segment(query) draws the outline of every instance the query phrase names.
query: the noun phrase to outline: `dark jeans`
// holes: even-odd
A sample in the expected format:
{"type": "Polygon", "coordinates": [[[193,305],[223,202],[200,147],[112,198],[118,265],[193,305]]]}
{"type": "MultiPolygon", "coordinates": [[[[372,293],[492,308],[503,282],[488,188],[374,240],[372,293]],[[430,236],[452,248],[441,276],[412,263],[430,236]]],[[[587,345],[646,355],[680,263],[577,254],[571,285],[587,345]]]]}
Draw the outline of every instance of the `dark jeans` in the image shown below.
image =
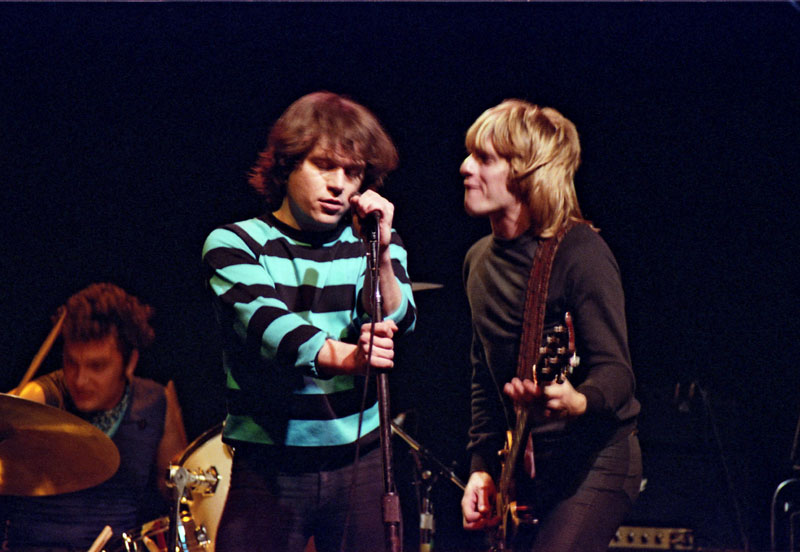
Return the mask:
{"type": "Polygon", "coordinates": [[[599,453],[588,458],[589,469],[577,474],[564,469],[570,463],[565,459],[576,452],[576,448],[567,449],[546,459],[547,465],[541,474],[538,469],[533,488],[547,487],[540,490],[540,505],[544,514],[534,530],[521,534],[513,548],[518,551],[545,552],[606,552],[613,536],[638,495],[642,476],[641,453],[638,438],[634,433],[604,448],[599,453]],[[558,489],[555,493],[547,492],[558,489]]]}
{"type": "Polygon", "coordinates": [[[215,551],[220,552],[302,552],[309,538],[313,535],[317,552],[339,552],[345,532],[347,540],[343,550],[350,552],[372,552],[383,550],[385,541],[381,507],[383,484],[381,451],[378,447],[360,458],[352,503],[349,501],[353,469],[352,465],[326,471],[306,473],[276,473],[256,455],[234,453],[230,487],[218,530],[215,551]]]}

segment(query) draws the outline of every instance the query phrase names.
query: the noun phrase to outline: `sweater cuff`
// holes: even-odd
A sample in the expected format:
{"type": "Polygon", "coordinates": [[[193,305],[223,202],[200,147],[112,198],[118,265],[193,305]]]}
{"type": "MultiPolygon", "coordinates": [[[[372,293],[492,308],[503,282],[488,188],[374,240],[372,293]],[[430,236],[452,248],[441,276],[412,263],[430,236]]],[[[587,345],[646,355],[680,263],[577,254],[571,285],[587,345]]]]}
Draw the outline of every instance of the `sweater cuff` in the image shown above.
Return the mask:
{"type": "Polygon", "coordinates": [[[587,403],[586,408],[586,413],[596,413],[603,410],[604,400],[602,393],[598,388],[587,385],[577,387],[577,391],[583,394],[586,398],[587,403]]]}
{"type": "Polygon", "coordinates": [[[494,478],[496,477],[500,470],[499,460],[497,457],[497,451],[490,457],[488,457],[484,454],[474,451],[471,457],[470,474],[480,471],[487,472],[494,478]]]}

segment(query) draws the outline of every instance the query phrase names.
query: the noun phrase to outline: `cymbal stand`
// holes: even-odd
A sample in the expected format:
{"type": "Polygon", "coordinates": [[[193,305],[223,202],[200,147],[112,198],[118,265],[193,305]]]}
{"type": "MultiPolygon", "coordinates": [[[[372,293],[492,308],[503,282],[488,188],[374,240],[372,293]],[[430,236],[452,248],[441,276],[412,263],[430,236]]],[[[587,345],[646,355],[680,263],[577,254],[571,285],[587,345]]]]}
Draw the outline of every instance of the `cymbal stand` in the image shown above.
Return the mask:
{"type": "Polygon", "coordinates": [[[444,476],[463,491],[465,490],[465,485],[461,479],[455,474],[455,472],[438,459],[432,452],[415,440],[396,423],[392,422],[391,427],[392,432],[402,438],[412,449],[417,452],[426,460],[432,463],[440,475],[444,476]]]}
{"type": "Polygon", "coordinates": [[[431,452],[414,439],[402,429],[398,423],[392,422],[391,426],[392,432],[400,437],[408,444],[414,457],[417,470],[420,478],[414,482],[422,491],[419,501],[420,520],[419,531],[420,552],[432,552],[434,545],[435,524],[434,519],[434,506],[432,500],[432,490],[440,475],[445,477],[462,490],[465,490],[465,485],[457,475],[431,452]],[[423,467],[422,458],[435,466],[435,472],[423,467]]]}
{"type": "MultiPolygon", "coordinates": [[[[431,497],[431,493],[437,477],[429,470],[421,470],[420,477],[418,484],[422,489],[422,493],[420,499],[420,511],[419,534],[420,552],[429,552],[433,551],[435,527],[433,503],[431,497]]],[[[413,451],[414,455],[418,455],[417,451],[413,451]]]]}

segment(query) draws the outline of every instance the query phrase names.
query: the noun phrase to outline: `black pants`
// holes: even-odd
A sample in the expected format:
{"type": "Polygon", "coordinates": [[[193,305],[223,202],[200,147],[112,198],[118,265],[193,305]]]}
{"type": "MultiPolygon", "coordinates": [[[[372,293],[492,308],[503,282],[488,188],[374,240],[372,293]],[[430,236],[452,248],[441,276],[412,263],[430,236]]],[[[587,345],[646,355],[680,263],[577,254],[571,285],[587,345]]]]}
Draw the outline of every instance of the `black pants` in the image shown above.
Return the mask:
{"type": "Polygon", "coordinates": [[[514,550],[521,552],[605,552],[616,531],[638,496],[642,475],[641,453],[637,436],[631,434],[586,457],[585,463],[575,461],[581,454],[579,445],[564,447],[562,443],[552,451],[543,450],[541,463],[539,451],[535,451],[537,462],[537,473],[533,484],[520,492],[531,492],[537,495],[533,503],[542,514],[538,525],[528,530],[522,530],[514,542],[514,550]]]}
{"type": "Polygon", "coordinates": [[[349,552],[372,552],[383,550],[385,540],[381,504],[383,492],[382,460],[380,449],[375,449],[360,458],[354,496],[350,499],[353,465],[349,464],[340,468],[316,472],[282,473],[270,468],[268,461],[256,455],[244,455],[237,449],[233,461],[230,487],[217,535],[216,552],[303,552],[309,537],[314,536],[316,552],[338,552],[344,538],[346,542],[344,549],[349,552]]]}

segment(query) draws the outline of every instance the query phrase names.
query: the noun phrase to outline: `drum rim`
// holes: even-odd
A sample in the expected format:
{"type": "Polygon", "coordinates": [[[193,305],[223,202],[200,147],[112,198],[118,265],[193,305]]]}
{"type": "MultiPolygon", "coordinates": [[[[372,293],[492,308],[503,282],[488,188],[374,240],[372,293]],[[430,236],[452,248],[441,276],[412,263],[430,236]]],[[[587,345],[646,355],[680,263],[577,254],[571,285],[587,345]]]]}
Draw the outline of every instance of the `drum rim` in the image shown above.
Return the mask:
{"type": "Polygon", "coordinates": [[[181,455],[177,463],[182,466],[194,452],[207,442],[221,433],[224,426],[224,422],[220,422],[202,433],[190,443],[181,455]]]}

